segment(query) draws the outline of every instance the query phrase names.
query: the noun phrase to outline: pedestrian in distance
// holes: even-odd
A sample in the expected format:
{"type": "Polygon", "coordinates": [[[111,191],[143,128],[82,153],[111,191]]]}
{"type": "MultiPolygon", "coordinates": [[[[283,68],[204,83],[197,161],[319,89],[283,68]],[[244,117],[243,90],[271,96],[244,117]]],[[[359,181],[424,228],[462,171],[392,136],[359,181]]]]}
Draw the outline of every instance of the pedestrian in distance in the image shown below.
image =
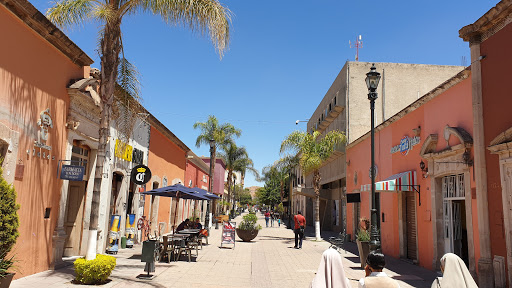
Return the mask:
{"type": "Polygon", "coordinates": [[[351,286],[345,274],[344,268],[341,256],[335,249],[329,248],[323,252],[321,261],[315,276],[309,288],[350,288],[351,286]]]}
{"type": "Polygon", "coordinates": [[[280,216],[278,213],[276,217],[277,219],[278,225],[280,228],[281,220],[280,216]]]}
{"type": "Polygon", "coordinates": [[[441,268],[442,274],[443,272],[443,277],[436,278],[432,284],[431,288],[476,288],[478,287],[465,264],[461,258],[455,254],[451,253],[446,253],[440,260],[441,268]]]}
{"type": "Polygon", "coordinates": [[[270,213],[269,211],[266,211],[264,215],[265,217],[266,226],[267,228],[269,227],[269,223],[270,213]]]}
{"type": "Polygon", "coordinates": [[[385,258],[383,254],[375,251],[371,251],[368,255],[366,260],[365,273],[366,277],[360,279],[358,285],[359,288],[400,288],[399,283],[395,280],[389,277],[386,273],[382,271],[385,266],[385,258]]]}
{"type": "Polygon", "coordinates": [[[270,213],[271,227],[273,227],[274,222],[275,218],[275,214],[272,210],[270,213]]]}
{"type": "Polygon", "coordinates": [[[294,222],[295,244],[294,248],[297,249],[301,249],[304,236],[306,221],[305,217],[302,215],[301,211],[298,211],[296,216],[295,214],[294,218],[294,222]]]}

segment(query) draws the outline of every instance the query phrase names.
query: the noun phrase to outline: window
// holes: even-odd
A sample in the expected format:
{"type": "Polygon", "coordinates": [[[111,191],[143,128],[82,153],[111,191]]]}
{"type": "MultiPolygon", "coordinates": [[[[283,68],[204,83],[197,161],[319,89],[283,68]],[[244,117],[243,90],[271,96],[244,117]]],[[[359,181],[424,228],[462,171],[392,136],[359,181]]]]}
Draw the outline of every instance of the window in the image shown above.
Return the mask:
{"type": "Polygon", "coordinates": [[[73,145],[72,150],[71,163],[69,164],[73,165],[86,167],[85,168],[83,179],[87,179],[88,168],[88,164],[89,150],[86,146],[81,146],[73,145]]]}

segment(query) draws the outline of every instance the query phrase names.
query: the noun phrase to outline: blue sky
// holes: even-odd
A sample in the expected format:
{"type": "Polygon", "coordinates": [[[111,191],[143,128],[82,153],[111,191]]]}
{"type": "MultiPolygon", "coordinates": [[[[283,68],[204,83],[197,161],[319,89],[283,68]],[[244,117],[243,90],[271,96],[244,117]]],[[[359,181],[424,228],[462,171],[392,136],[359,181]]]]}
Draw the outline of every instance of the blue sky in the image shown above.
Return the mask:
{"type": "MultiPolygon", "coordinates": [[[[295,126],[296,119],[307,119],[312,114],[346,61],[354,61],[356,50],[349,47],[349,40],[354,41],[358,35],[362,35],[363,45],[359,52],[359,61],[453,65],[461,65],[464,55],[469,66],[469,44],[458,37],[459,29],[475,21],[496,4],[499,0],[399,1],[340,0],[294,1],[290,0],[254,1],[227,0],[221,2],[233,12],[230,47],[221,61],[207,38],[180,27],[168,26],[156,16],[149,15],[127,16],[122,25],[125,56],[139,68],[141,74],[143,105],[199,156],[209,155],[208,147],[195,148],[195,140],[199,132],[192,127],[196,121],[204,122],[209,114],[215,115],[221,122],[229,122],[244,131],[236,143],[246,147],[258,170],[278,159],[280,142],[295,129],[305,130],[305,122],[295,126]]],[[[94,22],[83,27],[63,31],[95,61],[92,67],[101,68],[96,51],[98,27],[94,22]]],[[[31,0],[32,4],[44,14],[51,4],[48,0],[31,0]]],[[[246,186],[260,185],[250,174],[246,180],[246,186]]]]}

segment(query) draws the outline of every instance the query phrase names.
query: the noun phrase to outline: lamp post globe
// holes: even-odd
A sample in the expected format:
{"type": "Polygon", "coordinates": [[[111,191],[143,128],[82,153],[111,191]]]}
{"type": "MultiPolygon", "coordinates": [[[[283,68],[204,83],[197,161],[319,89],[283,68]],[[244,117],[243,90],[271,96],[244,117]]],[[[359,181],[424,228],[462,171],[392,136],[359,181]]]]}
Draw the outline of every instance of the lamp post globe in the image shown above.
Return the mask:
{"type": "Polygon", "coordinates": [[[375,182],[375,176],[376,169],[374,169],[375,165],[375,137],[374,120],[375,100],[379,97],[376,91],[381,77],[379,72],[376,71],[375,63],[373,64],[370,70],[366,75],[367,76],[365,80],[367,85],[368,91],[368,99],[370,100],[371,120],[371,164],[370,168],[371,180],[371,199],[372,203],[371,208],[371,224],[370,241],[369,245],[371,251],[380,251],[380,239],[379,232],[377,228],[378,223],[377,222],[378,217],[376,207],[375,182]]]}

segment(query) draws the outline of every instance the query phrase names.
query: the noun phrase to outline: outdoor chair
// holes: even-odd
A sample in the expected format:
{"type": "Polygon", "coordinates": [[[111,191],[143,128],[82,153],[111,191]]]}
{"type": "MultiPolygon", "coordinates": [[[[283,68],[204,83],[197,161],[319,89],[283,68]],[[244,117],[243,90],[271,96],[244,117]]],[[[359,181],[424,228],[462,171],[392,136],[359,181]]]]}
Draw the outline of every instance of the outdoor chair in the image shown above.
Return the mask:
{"type": "Polygon", "coordinates": [[[196,258],[198,255],[198,248],[201,244],[201,250],[202,248],[202,240],[198,237],[191,237],[191,239],[187,243],[190,249],[194,249],[195,247],[196,253],[196,258]]]}
{"type": "Polygon", "coordinates": [[[175,261],[179,260],[179,258],[184,252],[186,256],[188,253],[188,262],[192,261],[191,260],[191,252],[192,248],[185,243],[185,240],[180,240],[178,245],[177,246],[176,250],[178,251],[175,255],[175,261]]]}

